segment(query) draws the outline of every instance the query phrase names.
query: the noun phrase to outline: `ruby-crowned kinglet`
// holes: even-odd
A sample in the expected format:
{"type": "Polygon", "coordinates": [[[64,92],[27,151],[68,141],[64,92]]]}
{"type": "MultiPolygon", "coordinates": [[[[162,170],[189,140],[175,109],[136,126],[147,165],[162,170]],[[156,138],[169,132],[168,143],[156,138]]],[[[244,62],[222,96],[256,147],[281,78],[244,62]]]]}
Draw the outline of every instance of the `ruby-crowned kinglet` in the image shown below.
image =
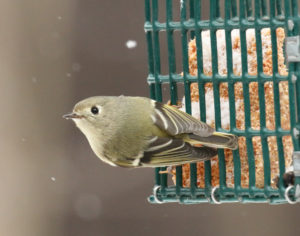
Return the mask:
{"type": "Polygon", "coordinates": [[[176,165],[207,160],[217,154],[217,148],[223,148],[236,149],[238,146],[238,138],[234,135],[225,133],[215,132],[213,128],[204,123],[172,106],[166,105],[147,98],[119,96],[120,97],[99,96],[88,98],[76,104],[71,114],[64,115],[64,118],[73,120],[79,129],[84,133],[96,155],[103,161],[113,166],[132,167],[154,167],[176,165]]]}

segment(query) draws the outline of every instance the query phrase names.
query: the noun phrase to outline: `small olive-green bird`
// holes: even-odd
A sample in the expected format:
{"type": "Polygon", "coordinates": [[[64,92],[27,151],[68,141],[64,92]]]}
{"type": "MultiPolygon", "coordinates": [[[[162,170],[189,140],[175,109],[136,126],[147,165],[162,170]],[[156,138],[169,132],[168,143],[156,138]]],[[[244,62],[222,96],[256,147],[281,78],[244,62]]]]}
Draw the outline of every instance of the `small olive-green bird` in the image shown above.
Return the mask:
{"type": "Polygon", "coordinates": [[[183,164],[207,160],[213,157],[217,154],[217,148],[237,149],[238,145],[238,138],[234,135],[225,133],[217,132],[211,127],[188,114],[183,112],[172,106],[163,104],[147,98],[121,96],[117,97],[103,96],[98,96],[85,99],[76,104],[71,114],[64,115],[64,118],[73,120],[81,131],[85,134],[94,153],[103,161],[113,166],[130,167],[157,167],[183,164]]]}

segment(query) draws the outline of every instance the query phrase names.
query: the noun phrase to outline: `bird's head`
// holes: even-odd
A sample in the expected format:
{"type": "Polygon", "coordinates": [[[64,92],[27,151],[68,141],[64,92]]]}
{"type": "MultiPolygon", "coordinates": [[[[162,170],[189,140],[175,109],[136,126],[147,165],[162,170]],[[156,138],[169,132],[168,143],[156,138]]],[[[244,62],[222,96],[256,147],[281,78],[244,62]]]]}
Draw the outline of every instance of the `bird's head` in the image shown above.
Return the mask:
{"type": "Polygon", "coordinates": [[[76,124],[79,129],[87,136],[95,132],[99,132],[99,131],[104,124],[104,121],[108,119],[104,111],[106,110],[106,106],[107,102],[112,98],[108,97],[103,97],[100,96],[96,97],[91,97],[83,100],[79,102],[74,106],[73,111],[72,113],[62,116],[66,119],[72,119],[76,124]]]}

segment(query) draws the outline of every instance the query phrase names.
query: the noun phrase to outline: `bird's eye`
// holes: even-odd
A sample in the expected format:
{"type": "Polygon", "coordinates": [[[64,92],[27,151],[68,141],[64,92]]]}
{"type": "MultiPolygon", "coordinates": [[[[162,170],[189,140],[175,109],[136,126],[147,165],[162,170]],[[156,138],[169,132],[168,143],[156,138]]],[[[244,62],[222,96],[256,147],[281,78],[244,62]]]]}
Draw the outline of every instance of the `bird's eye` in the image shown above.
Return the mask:
{"type": "Polygon", "coordinates": [[[95,106],[94,105],[91,109],[91,112],[95,115],[99,113],[99,111],[97,107],[95,106]]]}

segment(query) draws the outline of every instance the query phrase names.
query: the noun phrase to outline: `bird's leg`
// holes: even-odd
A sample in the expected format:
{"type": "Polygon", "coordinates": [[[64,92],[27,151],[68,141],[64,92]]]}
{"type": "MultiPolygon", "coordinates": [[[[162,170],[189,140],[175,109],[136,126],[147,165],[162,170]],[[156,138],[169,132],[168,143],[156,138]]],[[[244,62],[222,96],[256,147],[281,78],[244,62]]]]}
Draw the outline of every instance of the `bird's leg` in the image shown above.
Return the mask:
{"type": "MultiPolygon", "coordinates": [[[[288,187],[290,185],[294,185],[295,177],[295,176],[293,171],[289,171],[285,173],[284,172],[283,179],[283,183],[284,187],[288,187]]],[[[273,180],[278,188],[279,188],[279,176],[275,177],[277,178],[273,178],[275,179],[273,180]]]]}
{"type": "Polygon", "coordinates": [[[172,167],[170,166],[168,167],[167,168],[167,169],[163,171],[159,171],[159,174],[170,174],[172,169],[172,167]]]}

